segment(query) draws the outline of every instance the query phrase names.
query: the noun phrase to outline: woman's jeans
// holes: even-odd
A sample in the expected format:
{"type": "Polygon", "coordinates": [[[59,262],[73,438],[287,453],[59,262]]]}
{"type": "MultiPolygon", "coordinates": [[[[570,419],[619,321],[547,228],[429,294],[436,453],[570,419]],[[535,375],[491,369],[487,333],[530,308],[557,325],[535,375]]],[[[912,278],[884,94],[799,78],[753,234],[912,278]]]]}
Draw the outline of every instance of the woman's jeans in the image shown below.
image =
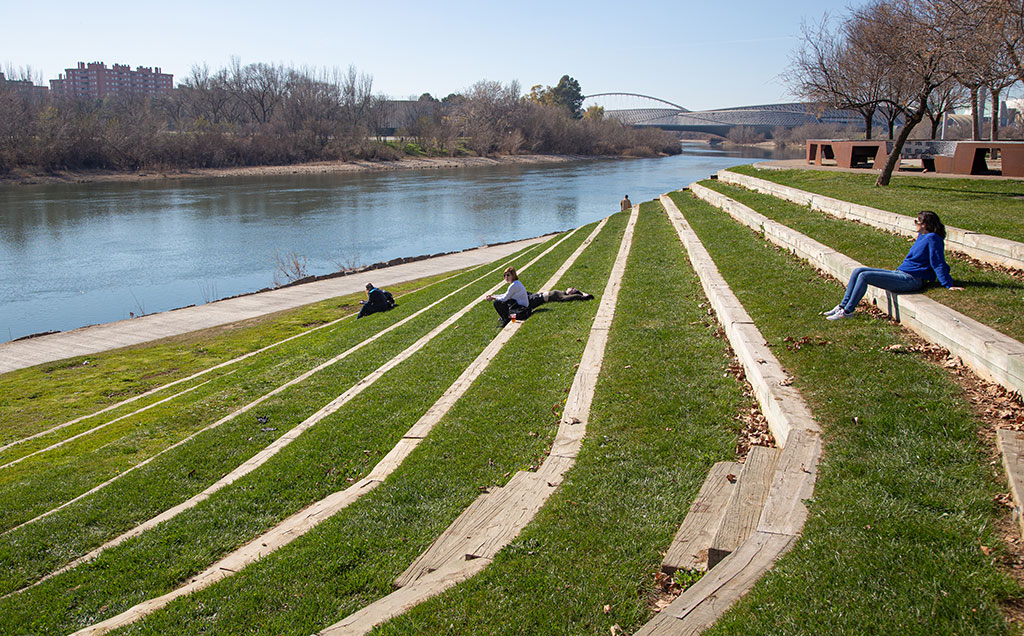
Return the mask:
{"type": "Polygon", "coordinates": [[[887,291],[898,293],[905,293],[917,291],[923,287],[924,281],[905,272],[865,267],[858,267],[853,271],[844,296],[840,304],[848,314],[852,312],[866,293],[868,285],[873,285],[887,291]]]}

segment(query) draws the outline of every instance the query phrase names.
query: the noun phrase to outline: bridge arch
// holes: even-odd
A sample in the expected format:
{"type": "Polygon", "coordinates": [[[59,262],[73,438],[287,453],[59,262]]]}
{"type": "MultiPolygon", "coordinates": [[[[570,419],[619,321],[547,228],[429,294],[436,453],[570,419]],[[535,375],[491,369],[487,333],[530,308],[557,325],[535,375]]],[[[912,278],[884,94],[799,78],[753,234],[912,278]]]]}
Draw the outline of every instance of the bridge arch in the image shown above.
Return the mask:
{"type": "Polygon", "coordinates": [[[607,92],[603,93],[598,93],[584,96],[584,101],[593,98],[611,96],[620,96],[640,98],[662,103],[668,105],[681,112],[690,112],[688,109],[663,99],[647,95],[627,92],[607,92]]]}

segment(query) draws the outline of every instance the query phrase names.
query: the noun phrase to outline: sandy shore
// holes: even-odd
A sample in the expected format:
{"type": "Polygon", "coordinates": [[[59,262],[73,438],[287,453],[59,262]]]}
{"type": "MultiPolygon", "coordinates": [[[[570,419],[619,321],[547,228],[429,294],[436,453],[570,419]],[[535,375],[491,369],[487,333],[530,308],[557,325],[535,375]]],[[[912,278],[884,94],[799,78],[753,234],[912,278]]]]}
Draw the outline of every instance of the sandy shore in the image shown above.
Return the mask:
{"type": "Polygon", "coordinates": [[[566,155],[516,155],[512,156],[480,157],[405,158],[397,161],[350,161],[318,162],[277,166],[254,166],[229,168],[193,169],[177,171],[151,171],[129,172],[103,171],[66,171],[46,172],[16,171],[0,178],[0,185],[16,185],[105,182],[127,182],[176,179],[210,178],[242,176],[266,176],[296,174],[318,174],[415,169],[439,169],[520,164],[560,163],[597,158],[566,155]]]}

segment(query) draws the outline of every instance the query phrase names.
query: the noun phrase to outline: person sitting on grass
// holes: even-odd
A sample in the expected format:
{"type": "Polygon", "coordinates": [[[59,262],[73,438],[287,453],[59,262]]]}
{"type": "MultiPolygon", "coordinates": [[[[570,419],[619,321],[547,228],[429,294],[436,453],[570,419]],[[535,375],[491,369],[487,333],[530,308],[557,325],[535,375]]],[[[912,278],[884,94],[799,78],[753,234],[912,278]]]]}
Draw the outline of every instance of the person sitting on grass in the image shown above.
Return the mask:
{"type": "Polygon", "coordinates": [[[918,229],[918,235],[903,263],[895,271],[875,268],[859,267],[853,271],[842,300],[836,307],[824,314],[828,320],[838,320],[851,317],[870,284],[893,293],[906,293],[918,291],[927,283],[937,279],[940,284],[951,290],[959,291],[964,288],[955,285],[944,256],[945,228],[936,213],[926,210],[919,213],[915,221],[918,229]]]}
{"type": "Polygon", "coordinates": [[[500,296],[486,295],[485,300],[492,301],[495,309],[499,316],[499,326],[503,328],[511,319],[513,315],[520,319],[524,319],[529,312],[530,301],[528,292],[523,284],[518,278],[516,271],[513,267],[508,267],[504,273],[504,279],[509,285],[507,292],[500,296]]]}
{"type": "Polygon", "coordinates": [[[362,306],[358,315],[357,319],[373,313],[390,310],[396,305],[391,294],[385,290],[374,287],[371,283],[367,283],[366,288],[367,296],[367,300],[361,302],[362,306]]]}

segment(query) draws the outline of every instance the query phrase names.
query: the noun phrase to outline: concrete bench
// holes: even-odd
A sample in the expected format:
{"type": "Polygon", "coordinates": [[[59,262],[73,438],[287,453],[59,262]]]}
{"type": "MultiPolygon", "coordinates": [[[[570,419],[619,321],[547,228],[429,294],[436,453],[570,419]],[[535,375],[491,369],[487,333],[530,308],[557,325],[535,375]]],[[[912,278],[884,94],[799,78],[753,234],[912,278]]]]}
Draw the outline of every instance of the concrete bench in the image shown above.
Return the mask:
{"type": "Polygon", "coordinates": [[[894,142],[882,140],[841,140],[837,139],[829,140],[818,139],[806,141],[806,162],[820,166],[824,165],[822,160],[835,160],[838,167],[848,168],[867,167],[879,167],[885,163],[892,148],[894,142]]]}
{"type": "MultiPolygon", "coordinates": [[[[900,160],[921,160],[924,170],[938,173],[968,175],[997,174],[1004,176],[1024,178],[1024,141],[965,141],[907,140],[900,153],[900,160]],[[987,158],[996,154],[1001,155],[1001,168],[997,171],[989,166],[987,158]]],[[[822,166],[824,160],[834,160],[839,168],[880,168],[893,150],[894,142],[885,140],[811,139],[806,142],[806,161],[810,164],[822,166]]]]}

